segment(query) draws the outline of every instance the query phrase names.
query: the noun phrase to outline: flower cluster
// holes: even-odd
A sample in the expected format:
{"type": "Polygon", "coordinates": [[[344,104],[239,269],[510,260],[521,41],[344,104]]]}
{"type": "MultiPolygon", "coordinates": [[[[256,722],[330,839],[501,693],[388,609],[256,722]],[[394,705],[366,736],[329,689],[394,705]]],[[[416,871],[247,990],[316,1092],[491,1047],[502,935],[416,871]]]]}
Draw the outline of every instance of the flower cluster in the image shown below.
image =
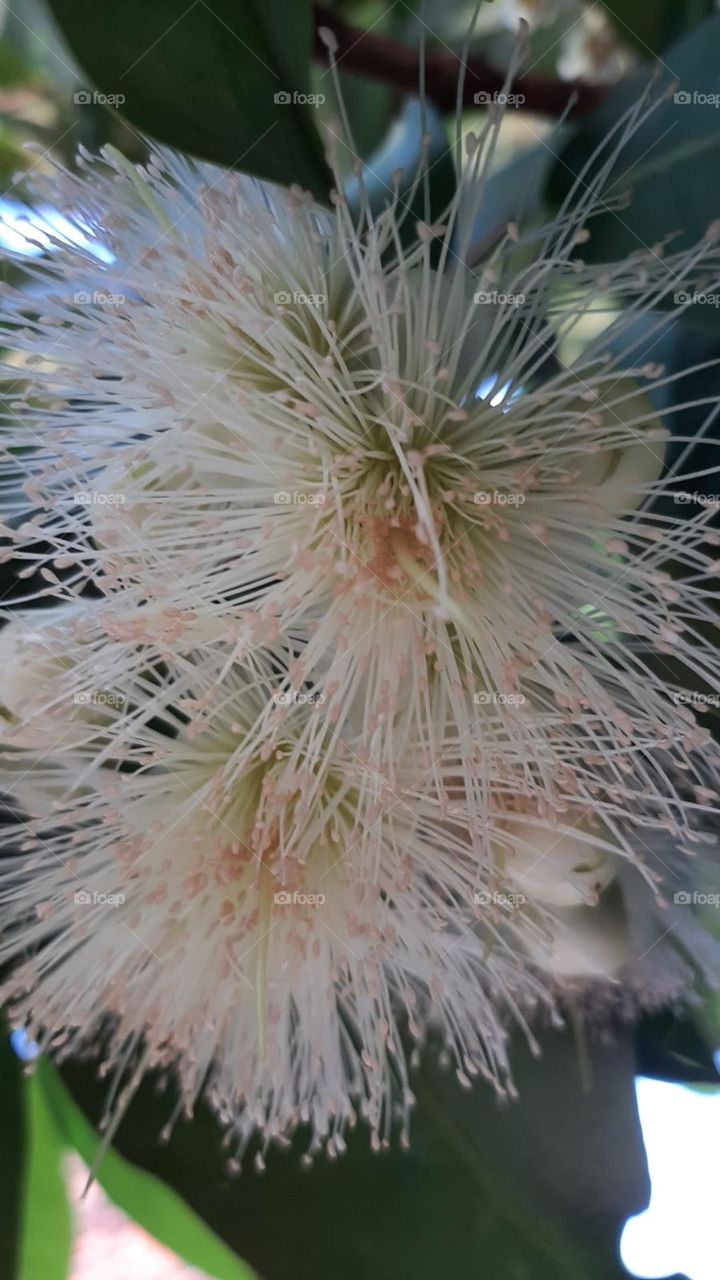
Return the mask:
{"type": "MultiPolygon", "coordinates": [[[[311,1125],[311,1150],[342,1151],[344,1130],[361,1114],[378,1146],[412,1107],[408,1044],[440,1039],[464,1084],[481,1075],[510,1093],[509,1030],[556,1012],[567,989],[616,989],[629,1003],[675,999],[694,977],[657,920],[692,854],[710,855],[706,828],[718,778],[718,752],[687,691],[687,672],[714,687],[720,666],[712,642],[717,541],[711,508],[669,516],[663,506],[665,435],[651,399],[669,380],[660,367],[633,362],[632,323],[681,287],[720,271],[714,231],[692,251],[673,255],[660,246],[597,272],[578,256],[603,201],[602,182],[642,108],[637,108],[577,196],[546,226],[523,237],[512,224],[478,261],[472,236],[500,123],[467,140],[458,192],[442,223],[411,222],[396,190],[379,215],[338,195],[331,214],[297,191],[286,193],[164,153],[137,169],[111,150],[52,183],[75,234],[58,236],[21,287],[6,287],[5,483],[11,508],[5,531],[32,604],[1,635],[5,783],[21,834],[1,873],[0,908],[10,924],[1,955],[15,964],[4,994],[52,1052],[97,1051],[129,1091],[149,1067],[173,1067],[190,1106],[206,1079],[241,1153],[253,1132],[278,1140],[300,1122],[311,1125]],[[548,363],[602,306],[609,322],[573,362],[548,363]]],[[[698,964],[712,974],[717,952],[709,942],[698,964]]]]}

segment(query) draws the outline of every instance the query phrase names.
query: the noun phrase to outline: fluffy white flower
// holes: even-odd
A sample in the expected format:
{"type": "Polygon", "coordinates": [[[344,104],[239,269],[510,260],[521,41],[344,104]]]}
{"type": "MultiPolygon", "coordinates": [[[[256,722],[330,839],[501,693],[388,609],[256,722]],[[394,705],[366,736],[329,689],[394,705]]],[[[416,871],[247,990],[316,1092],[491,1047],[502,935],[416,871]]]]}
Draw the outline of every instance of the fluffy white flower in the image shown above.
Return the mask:
{"type": "Polygon", "coordinates": [[[319,713],[314,701],[292,699],[270,744],[261,729],[267,704],[281,707],[287,656],[279,650],[221,674],[205,654],[193,653],[179,670],[149,669],[127,684],[101,724],[81,720],[86,736],[61,754],[14,751],[14,789],[23,828],[22,850],[5,862],[0,904],[16,918],[1,952],[5,960],[23,958],[4,987],[14,1011],[54,1053],[99,1051],[104,1070],[127,1072],[126,1099],[144,1070],[175,1067],[189,1109],[209,1076],[211,1096],[230,1125],[237,1158],[257,1128],[266,1142],[284,1137],[302,1120],[312,1128],[311,1150],[342,1151],[344,1129],[360,1116],[369,1123],[374,1146],[387,1140],[395,1117],[406,1134],[412,1097],[402,1033],[422,1044],[430,1032],[439,1032],[463,1085],[479,1074],[512,1093],[507,1047],[508,1025],[519,1022],[533,1042],[528,1022],[542,1009],[551,1016],[563,982],[615,981],[630,953],[630,937],[616,912],[590,909],[623,865],[652,897],[633,830],[607,800],[567,794],[572,770],[556,780],[558,814],[546,813],[543,784],[510,758],[500,738],[476,759],[493,796],[485,857],[468,835],[468,801],[457,788],[457,749],[449,742],[440,763],[446,801],[441,807],[425,790],[426,751],[405,760],[402,789],[384,800],[371,824],[366,809],[376,781],[361,758],[362,742],[347,731],[322,758],[306,755],[304,726],[319,713]]]}
{"type": "MultiPolygon", "coordinates": [[[[104,1034],[107,1065],[135,1080],[150,1064],[174,1063],[190,1104],[212,1064],[212,1093],[244,1145],[251,1130],[282,1136],[301,1119],[335,1152],[359,1108],[379,1142],[411,1103],[399,1027],[420,1040],[439,1027],[463,1082],[481,1073],[508,1090],[507,1024],[527,1022],[571,982],[623,983],[633,944],[610,899],[626,876],[648,903],[662,874],[651,847],[656,837],[693,851],[716,792],[719,753],[662,665],[670,652],[711,685],[720,665],[712,644],[716,536],[709,508],[674,518],[662,510],[664,437],[648,395],[669,381],[658,367],[634,367],[631,323],[684,284],[720,270],[713,234],[687,254],[664,254],[662,245],[598,272],[577,257],[619,147],[645,109],[639,104],[576,201],[525,242],[512,225],[478,262],[472,236],[498,123],[470,141],[459,191],[442,224],[418,223],[407,242],[407,207],[395,196],[376,218],[361,194],[359,216],[338,196],[332,215],[305,199],[163,154],[138,171],[112,152],[57,183],[84,234],[29,267],[36,291],[8,290],[14,387],[7,395],[7,470],[28,476],[8,530],[26,576],[43,575],[27,595],[71,603],[73,612],[41,630],[52,659],[23,669],[43,676],[45,695],[31,696],[30,736],[9,738],[6,782],[27,828],[27,849],[3,865],[2,907],[16,922],[2,956],[30,955],[9,988],[56,1051],[93,1047],[104,1034]],[[573,365],[547,373],[548,357],[592,309],[625,307],[573,365]]],[[[8,672],[18,669],[18,630],[7,633],[8,672]]],[[[23,701],[4,697],[13,718],[23,701]]]]}
{"type": "Polygon", "coordinates": [[[22,294],[10,303],[28,323],[8,336],[28,362],[28,376],[7,424],[11,447],[32,436],[39,448],[25,460],[31,520],[16,533],[31,567],[43,564],[50,595],[78,593],[89,580],[105,594],[107,628],[135,648],[140,605],[147,625],[142,641],[159,652],[230,640],[238,657],[301,626],[310,631],[291,674],[295,690],[308,680],[325,698],[314,732],[325,740],[362,697],[365,742],[376,766],[391,775],[398,741],[428,730],[426,691],[440,687],[465,735],[475,732],[468,702],[478,690],[495,697],[510,734],[516,721],[508,700],[530,678],[546,703],[600,713],[613,736],[651,714],[661,736],[675,737],[684,724],[663,675],[653,674],[647,655],[673,650],[712,684],[719,662],[704,634],[714,619],[709,589],[715,557],[710,508],[673,519],[647,505],[660,494],[665,438],[646,393],[667,381],[657,367],[633,370],[644,391],[623,371],[633,358],[627,331],[638,310],[652,308],[699,269],[719,266],[713,241],[666,258],[657,249],[599,272],[581,266],[576,248],[600,202],[593,185],[575,207],[523,246],[512,227],[489,259],[468,270],[471,229],[495,125],[473,144],[461,192],[442,229],[421,225],[409,250],[398,245],[399,204],[373,220],[367,208],[361,232],[340,199],[333,217],[293,196],[170,157],[156,157],[142,174],[112,156],[69,185],[68,204],[81,203],[83,226],[104,242],[110,262],[102,268],[86,248],[64,244],[35,270],[47,283],[43,316],[29,315],[22,294]],[[572,366],[538,380],[548,352],[607,296],[634,300],[572,366]],[[634,691],[621,710],[614,689],[634,691]],[[506,394],[478,394],[489,380],[506,394]]]}
{"type": "MultiPolygon", "coordinates": [[[[59,763],[28,755],[14,789],[26,815],[24,851],[5,870],[4,902],[24,917],[4,953],[37,953],[14,973],[8,989],[16,996],[26,990],[17,1015],[33,1018],[56,1051],[103,1045],[109,1064],[123,1059],[136,1073],[158,1064],[178,1066],[187,1103],[191,1106],[212,1063],[212,1094],[238,1128],[241,1148],[256,1126],[272,1139],[302,1120],[311,1122],[315,1147],[329,1139],[331,1151],[342,1147],[342,1131],[360,1109],[378,1142],[397,1112],[406,1117],[411,1099],[399,1029],[401,1019],[422,1040],[429,1004],[463,1075],[480,1073],[507,1086],[504,1016],[538,1002],[544,987],[524,964],[493,918],[470,946],[478,871],[463,844],[445,868],[439,863],[432,825],[417,827],[408,789],[370,828],[363,823],[362,795],[367,783],[353,740],[339,741],[323,769],[321,795],[311,785],[320,765],[301,753],[299,729],[317,711],[313,703],[294,703],[270,752],[257,730],[266,702],[277,702],[277,655],[254,672],[227,675],[220,698],[213,674],[198,660],[173,677],[148,674],[127,690],[125,715],[135,727],[132,743],[119,717],[111,730],[87,726],[86,741],[59,763]]],[[[526,928],[541,938],[542,912],[526,928]]]]}

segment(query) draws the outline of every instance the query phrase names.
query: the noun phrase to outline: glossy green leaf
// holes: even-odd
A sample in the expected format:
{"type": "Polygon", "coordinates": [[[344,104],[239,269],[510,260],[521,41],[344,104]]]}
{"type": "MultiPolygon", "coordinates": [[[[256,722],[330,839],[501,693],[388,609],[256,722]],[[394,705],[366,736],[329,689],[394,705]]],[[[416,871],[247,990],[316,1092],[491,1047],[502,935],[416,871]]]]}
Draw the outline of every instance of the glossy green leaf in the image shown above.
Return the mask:
{"type": "MultiPolygon", "coordinates": [[[[452,1075],[426,1068],[413,1082],[419,1102],[413,1118],[410,1152],[401,1152],[395,1139],[388,1151],[373,1155],[361,1125],[350,1137],[346,1155],[335,1161],[319,1158],[310,1172],[300,1169],[299,1150],[268,1152],[266,1173],[258,1175],[249,1156],[238,1179],[228,1177],[216,1122],[200,1107],[193,1123],[178,1123],[168,1146],[158,1146],[156,1136],[173,1105],[172,1098],[159,1099],[150,1082],[145,1083],[117,1133],[117,1146],[126,1156],[170,1184],[266,1280],[310,1280],[342,1274],[344,1280],[438,1280],[495,1277],[504,1280],[618,1280],[626,1274],[617,1258],[617,1239],[626,1217],[643,1209],[649,1190],[633,1089],[634,1054],[628,1033],[615,1044],[593,1044],[581,1052],[572,1036],[547,1033],[540,1062],[518,1044],[515,1058],[521,1101],[499,1107],[489,1086],[478,1084],[470,1094],[462,1091],[452,1075]]],[[[87,1069],[74,1064],[63,1072],[90,1115],[98,1115],[103,1091],[87,1069]]]]}
{"type": "MultiPolygon", "coordinates": [[[[253,1280],[253,1273],[205,1225],[172,1190],[156,1178],[130,1164],[110,1148],[97,1165],[97,1178],[110,1199],[156,1239],[193,1266],[219,1280],[253,1280]]],[[[42,1060],[38,1067],[33,1086],[47,1115],[51,1117],[65,1147],[76,1150],[90,1168],[95,1167],[102,1142],[75,1104],[50,1063],[42,1060]]],[[[51,1280],[51,1274],[39,1270],[27,1276],[27,1280],[51,1280]]]]}
{"type": "Polygon", "coordinates": [[[50,5],[82,69],[104,95],[123,95],[119,108],[127,121],[152,137],[203,158],[284,184],[297,183],[327,200],[330,182],[315,121],[315,109],[307,100],[310,94],[311,8],[306,0],[214,0],[211,6],[202,0],[188,6],[185,0],[114,0],[112,4],[89,0],[50,0],[50,5]]]}
{"type": "Polygon", "coordinates": [[[25,1157],[25,1125],[22,1110],[22,1095],[21,1064],[11,1049],[5,1026],[0,1022],[0,1275],[15,1276],[17,1270],[18,1236],[25,1157]]]}
{"type": "Polygon", "coordinates": [[[25,85],[29,80],[47,84],[65,93],[72,92],[75,72],[56,23],[50,14],[44,0],[24,0],[21,6],[13,4],[5,7],[2,32],[3,42],[27,69],[25,85]]]}
{"type": "Polygon", "coordinates": [[[0,42],[0,87],[4,88],[26,83],[31,77],[30,69],[14,50],[7,40],[3,39],[0,42]]]}
{"type": "Polygon", "coordinates": [[[68,1148],[37,1073],[25,1080],[24,1095],[28,1146],[24,1173],[20,1233],[18,1280],[66,1280],[69,1274],[73,1234],[73,1223],[63,1163],[68,1148]]]}

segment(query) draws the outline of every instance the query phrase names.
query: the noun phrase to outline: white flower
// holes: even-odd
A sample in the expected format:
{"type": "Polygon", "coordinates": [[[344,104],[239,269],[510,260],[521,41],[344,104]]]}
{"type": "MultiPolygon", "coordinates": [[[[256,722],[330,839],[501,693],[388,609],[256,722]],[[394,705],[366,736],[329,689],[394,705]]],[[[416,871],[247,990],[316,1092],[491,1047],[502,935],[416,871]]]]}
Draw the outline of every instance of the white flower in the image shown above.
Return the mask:
{"type": "MultiPolygon", "coordinates": [[[[150,1065],[174,1063],[190,1105],[211,1065],[214,1100],[237,1130],[239,1152],[254,1129],[282,1136],[302,1119],[333,1155],[359,1109],[379,1143],[411,1103],[399,1026],[420,1041],[439,1026],[463,1083],[481,1073],[508,1091],[507,1023],[527,1024],[569,982],[622,982],[633,952],[610,898],[627,874],[650,903],[660,871],[645,849],[659,836],[681,849],[697,844],[718,783],[718,752],[662,666],[669,652],[710,684],[715,680],[712,511],[661,513],[665,437],[647,394],[668,382],[661,369],[634,366],[630,324],[680,286],[720,268],[713,235],[687,254],[646,253],[596,272],[577,258],[594,212],[607,212],[599,171],[573,207],[525,242],[512,225],[491,254],[473,265],[472,231],[498,124],[493,114],[481,139],[471,139],[459,192],[441,225],[418,224],[410,247],[402,248],[402,201],[374,218],[363,199],[359,222],[340,197],[331,215],[304,198],[162,154],[140,172],[112,152],[59,183],[84,235],[27,268],[43,285],[43,306],[10,288],[7,345],[15,350],[6,424],[8,470],[28,473],[8,529],[28,574],[42,572],[41,597],[73,603],[70,619],[42,629],[44,695],[32,696],[31,734],[6,751],[8,785],[27,825],[26,850],[3,864],[2,908],[16,923],[2,956],[31,955],[9,984],[44,1044],[67,1050],[95,1045],[110,1012],[104,1055],[136,1078],[150,1065]],[[593,308],[630,304],[572,365],[541,378],[548,357],[593,308]],[[114,690],[112,708],[82,706],[86,691],[114,690]],[[64,743],[34,732],[45,715],[64,743]]],[[[17,632],[8,632],[11,663],[17,669],[17,632]]]]}
{"type": "MultiPolygon", "coordinates": [[[[474,793],[464,794],[458,741],[448,739],[436,760],[427,741],[408,754],[392,791],[367,761],[364,740],[349,721],[330,747],[319,753],[308,727],[322,710],[313,699],[289,691],[287,651],[260,653],[243,669],[216,650],[191,652],[177,668],[146,666],[122,684],[113,716],[76,719],[71,745],[65,751],[12,750],[9,776],[22,824],[22,851],[4,861],[0,908],[15,921],[6,932],[2,958],[19,961],[1,994],[44,1046],[61,1053],[95,1050],[108,1068],[122,1059],[129,1074],[126,1099],[145,1070],[160,1066],[176,1068],[185,1105],[191,1109],[210,1072],[210,1096],[234,1132],[233,1168],[256,1129],[266,1142],[286,1136],[302,1119],[313,1132],[309,1151],[342,1152],[344,1130],[360,1116],[369,1124],[374,1147],[387,1141],[394,1117],[406,1131],[413,1100],[402,1030],[422,1044],[431,1028],[439,1032],[463,1085],[479,1074],[512,1093],[507,1044],[509,1023],[518,1022],[527,1035],[539,1009],[551,1016],[568,983],[615,982],[632,954],[629,934],[606,892],[632,873],[635,897],[644,878],[645,917],[651,913],[656,869],[643,855],[652,830],[665,824],[652,799],[636,797],[632,780],[623,790],[575,761],[586,745],[574,728],[556,739],[548,725],[546,763],[553,763],[554,812],[547,810],[547,781],[516,743],[505,742],[499,718],[489,713],[483,749],[475,748],[472,777],[489,791],[487,827],[478,833],[474,793]],[[441,802],[427,784],[428,772],[440,773],[441,802]]],[[[65,672],[46,681],[46,697],[65,682],[65,672]]]]}
{"type": "Polygon", "coordinates": [[[504,1018],[515,1009],[538,1003],[545,991],[491,918],[473,942],[473,885],[481,884],[464,847],[455,866],[438,864],[436,847],[416,825],[409,792],[370,827],[364,821],[362,794],[368,782],[353,740],[339,741],[330,760],[309,760],[301,751],[302,725],[317,710],[309,703],[294,703],[270,752],[256,728],[277,687],[278,656],[251,675],[234,670],[220,686],[199,661],[173,676],[148,673],[124,692],[134,737],[117,721],[109,732],[87,725],[86,740],[58,764],[27,753],[28,774],[14,788],[26,812],[24,850],[5,869],[4,907],[19,900],[31,914],[6,941],[5,954],[37,952],[18,968],[5,990],[17,1000],[16,1015],[36,1020],[41,1041],[66,1051],[101,1044],[109,1062],[128,1048],[136,1072],[155,1065],[177,1065],[187,1104],[191,1106],[212,1063],[212,1096],[237,1129],[239,1151],[257,1127],[269,1141],[304,1119],[331,1153],[342,1148],[342,1132],[359,1111],[370,1123],[375,1144],[385,1138],[394,1115],[407,1116],[412,1101],[399,1027],[405,1021],[420,1041],[430,1006],[464,1078],[479,1073],[508,1088],[504,1018]]]}
{"type": "MultiPolygon", "coordinates": [[[[714,242],[667,258],[656,250],[598,272],[578,264],[576,243],[598,204],[592,187],[577,209],[535,235],[531,265],[512,228],[490,259],[468,273],[468,238],[484,155],[494,136],[492,124],[474,151],[445,233],[427,234],[388,265],[403,207],[394,206],[359,233],[341,202],[333,218],[303,200],[172,158],[158,156],[140,178],[112,155],[118,173],[95,170],[69,184],[68,201],[82,202],[83,224],[108,243],[105,297],[122,299],[117,305],[91,301],[99,264],[85,249],[66,244],[35,270],[50,280],[44,314],[7,338],[27,354],[51,351],[51,359],[32,369],[8,423],[9,444],[27,439],[28,419],[39,450],[27,458],[30,521],[25,557],[46,566],[50,594],[58,595],[53,559],[64,565],[65,593],[99,585],[120,632],[144,608],[147,645],[177,654],[201,640],[235,641],[238,656],[303,626],[311,632],[293,670],[294,688],[309,680],[325,697],[314,731],[323,741],[362,695],[366,746],[378,768],[392,772],[396,749],[387,739],[393,707],[404,709],[394,742],[427,729],[425,689],[440,686],[464,734],[475,731],[466,703],[477,687],[505,700],[529,677],[547,702],[602,716],[610,742],[651,715],[658,735],[676,737],[684,718],[644,656],[672,649],[711,683],[718,677],[718,656],[702,635],[714,618],[708,588],[715,568],[710,508],[674,519],[646,507],[660,493],[665,438],[645,391],[666,381],[658,368],[634,369],[644,391],[619,366],[633,363],[626,331],[639,302],[649,309],[698,269],[719,264],[714,242]],[[550,348],[608,295],[636,299],[572,366],[539,383],[535,375],[550,348]],[[489,377],[507,393],[476,394],[489,377]],[[52,550],[35,550],[44,535],[52,550]]],[[[516,728],[513,710],[499,702],[509,734],[516,728]]]]}

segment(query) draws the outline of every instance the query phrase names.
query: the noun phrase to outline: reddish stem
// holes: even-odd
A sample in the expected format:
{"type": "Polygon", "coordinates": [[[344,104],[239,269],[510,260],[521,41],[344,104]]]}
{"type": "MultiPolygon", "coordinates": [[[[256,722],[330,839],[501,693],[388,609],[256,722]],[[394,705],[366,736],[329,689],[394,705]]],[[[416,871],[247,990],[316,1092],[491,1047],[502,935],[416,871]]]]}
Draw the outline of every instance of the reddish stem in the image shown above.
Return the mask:
{"type": "MultiPolygon", "coordinates": [[[[419,52],[372,31],[366,32],[353,28],[332,13],[315,5],[316,57],[327,61],[327,49],[317,34],[318,28],[324,27],[333,32],[338,44],[336,58],[342,69],[377,80],[406,93],[416,94],[419,86],[419,52]]],[[[570,105],[570,115],[577,116],[589,112],[603,100],[608,89],[578,81],[565,81],[545,76],[528,74],[517,78],[512,87],[513,93],[523,96],[522,109],[554,117],[560,116],[570,105]]],[[[440,111],[454,111],[461,61],[457,55],[431,49],[425,52],[425,84],[427,96],[440,111]]],[[[475,95],[480,92],[492,95],[504,91],[506,75],[476,53],[467,58],[462,100],[465,106],[475,105],[475,95]]]]}

